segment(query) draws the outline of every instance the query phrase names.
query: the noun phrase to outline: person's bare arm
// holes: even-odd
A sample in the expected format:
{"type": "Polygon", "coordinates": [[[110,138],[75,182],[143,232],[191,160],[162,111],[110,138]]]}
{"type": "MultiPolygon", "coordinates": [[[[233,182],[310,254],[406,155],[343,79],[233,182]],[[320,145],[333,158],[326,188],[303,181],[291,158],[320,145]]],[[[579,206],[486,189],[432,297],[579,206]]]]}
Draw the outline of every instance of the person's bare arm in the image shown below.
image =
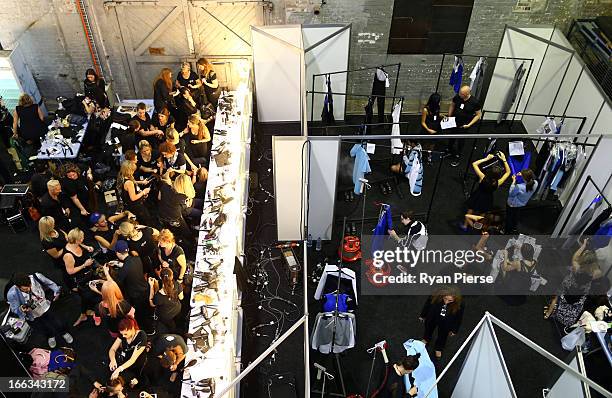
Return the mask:
{"type": "Polygon", "coordinates": [[[13,138],[15,138],[18,136],[17,131],[18,131],[18,127],[19,117],[17,111],[14,111],[13,114],[13,138]]]}
{"type": "Polygon", "coordinates": [[[472,163],[472,167],[478,177],[479,181],[483,180],[485,176],[483,172],[481,171],[480,166],[483,162],[487,161],[494,157],[491,153],[488,156],[482,159],[477,160],[472,163]]]}
{"type": "Polygon", "coordinates": [[[454,101],[451,101],[449,108],[448,117],[452,117],[454,113],[455,109],[455,105],[454,101]]]}
{"type": "Polygon", "coordinates": [[[44,115],[40,107],[41,106],[37,106],[37,112],[40,120],[43,121],[44,121],[44,115]]]}
{"type": "Polygon", "coordinates": [[[505,170],[503,175],[502,176],[498,181],[498,186],[499,186],[503,185],[506,180],[508,179],[511,174],[511,170],[504,154],[505,153],[500,152],[498,155],[501,160],[503,161],[505,170]]]}
{"type": "Polygon", "coordinates": [[[465,124],[465,128],[469,128],[479,121],[481,118],[482,114],[481,110],[477,110],[473,119],[466,125],[465,124]]]}

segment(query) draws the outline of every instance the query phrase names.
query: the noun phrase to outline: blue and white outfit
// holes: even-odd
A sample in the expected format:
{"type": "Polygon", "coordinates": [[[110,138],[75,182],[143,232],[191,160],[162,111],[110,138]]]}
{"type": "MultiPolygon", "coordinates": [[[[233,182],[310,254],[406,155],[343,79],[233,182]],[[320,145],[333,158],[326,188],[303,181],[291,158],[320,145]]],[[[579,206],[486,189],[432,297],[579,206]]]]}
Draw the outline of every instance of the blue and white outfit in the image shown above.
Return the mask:
{"type": "Polygon", "coordinates": [[[365,173],[372,172],[369,163],[369,157],[364,147],[360,144],[355,144],[350,151],[350,156],[355,158],[353,173],[354,193],[360,196],[362,183],[359,179],[364,177],[365,173]]]}
{"type": "MultiPolygon", "coordinates": [[[[403,343],[404,348],[406,349],[407,355],[413,355],[420,354],[419,361],[419,365],[411,374],[414,379],[414,385],[418,388],[417,398],[423,398],[427,395],[428,398],[437,398],[438,394],[436,384],[436,374],[435,367],[428,354],[425,344],[419,340],[410,339],[403,343]],[[432,387],[434,388],[428,396],[427,394],[432,387]]],[[[405,374],[404,379],[406,386],[406,391],[410,390],[410,385],[409,376],[405,374]]]]}
{"type": "Polygon", "coordinates": [[[412,148],[409,154],[403,156],[404,172],[405,177],[409,180],[410,189],[412,196],[418,196],[421,194],[423,181],[423,174],[422,151],[420,144],[412,148]]]}

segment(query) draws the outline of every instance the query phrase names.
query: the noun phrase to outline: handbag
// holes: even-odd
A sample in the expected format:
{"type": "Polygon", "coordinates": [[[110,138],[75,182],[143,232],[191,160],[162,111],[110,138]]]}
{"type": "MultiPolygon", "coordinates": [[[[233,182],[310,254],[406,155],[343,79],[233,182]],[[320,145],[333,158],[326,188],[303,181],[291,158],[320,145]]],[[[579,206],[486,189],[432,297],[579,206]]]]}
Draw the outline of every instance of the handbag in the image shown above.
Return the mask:
{"type": "Polygon", "coordinates": [[[567,302],[566,298],[562,294],[559,299],[556,309],[553,315],[555,319],[561,323],[565,327],[572,325],[578,320],[582,312],[583,306],[586,300],[586,295],[584,295],[576,302],[571,304],[567,302]]]}
{"type": "Polygon", "coordinates": [[[580,326],[575,328],[572,332],[561,338],[561,344],[563,348],[568,351],[574,350],[576,346],[584,344],[585,340],[585,329],[580,326]]]}

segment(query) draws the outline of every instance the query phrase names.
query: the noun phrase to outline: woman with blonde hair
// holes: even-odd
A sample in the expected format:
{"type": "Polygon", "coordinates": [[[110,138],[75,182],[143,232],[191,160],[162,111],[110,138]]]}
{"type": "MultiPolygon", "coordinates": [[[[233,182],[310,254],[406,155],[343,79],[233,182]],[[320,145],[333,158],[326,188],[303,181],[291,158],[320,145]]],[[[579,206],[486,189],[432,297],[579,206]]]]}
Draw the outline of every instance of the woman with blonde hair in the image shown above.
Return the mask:
{"type": "Polygon", "coordinates": [[[204,88],[204,92],[208,102],[212,104],[216,110],[219,97],[221,92],[217,76],[213,68],[212,63],[205,58],[199,58],[196,64],[200,74],[200,78],[204,88]]]}
{"type": "MultiPolygon", "coordinates": [[[[70,279],[70,288],[77,291],[81,298],[81,315],[73,325],[76,326],[82,322],[87,320],[87,315],[92,315],[94,319],[95,324],[99,325],[101,321],[93,311],[96,307],[100,297],[91,290],[89,282],[94,281],[92,267],[96,263],[83,249],[84,234],[82,230],[74,227],[67,235],[67,243],[62,257],[64,262],[65,270],[70,279]]],[[[86,246],[87,251],[92,252],[93,248],[86,246]]]]}
{"type": "Polygon", "coordinates": [[[172,90],[173,86],[172,77],[172,71],[168,68],[163,68],[160,73],[155,79],[153,88],[154,94],[154,104],[155,112],[159,112],[164,106],[169,107],[172,101],[172,97],[174,93],[172,90]]]}
{"type": "Polygon", "coordinates": [[[208,169],[204,167],[200,167],[192,176],[192,181],[196,194],[196,198],[204,200],[206,192],[208,176],[208,169]]]}
{"type": "Polygon", "coordinates": [[[164,268],[170,268],[177,277],[177,282],[182,283],[187,267],[186,257],[183,249],[178,245],[176,243],[174,235],[169,229],[162,229],[160,232],[158,246],[159,246],[158,257],[162,267],[162,272],[164,268]]]}
{"type": "Polygon", "coordinates": [[[185,196],[185,205],[183,209],[183,215],[187,218],[191,219],[192,223],[198,224],[202,215],[202,209],[204,204],[204,200],[196,198],[196,192],[190,177],[186,175],[180,175],[173,181],[173,187],[176,192],[185,196]]]}
{"type": "Polygon", "coordinates": [[[40,139],[45,135],[46,131],[43,112],[37,104],[35,104],[31,96],[23,92],[19,98],[18,103],[13,114],[13,134],[12,139],[20,141],[25,158],[36,154],[37,149],[40,147],[40,139]]]}
{"type": "Polygon", "coordinates": [[[118,175],[117,182],[117,188],[120,194],[124,207],[135,215],[140,223],[147,225],[153,225],[153,220],[144,202],[151,189],[150,187],[140,188],[140,185],[144,185],[147,181],[136,181],[134,177],[136,166],[133,162],[124,161],[121,165],[118,175]]]}
{"type": "Polygon", "coordinates": [[[197,113],[190,116],[185,131],[184,139],[186,143],[186,152],[193,164],[197,165],[196,170],[201,166],[208,165],[210,154],[210,147],[211,135],[205,123],[197,113]]]}
{"type": "Polygon", "coordinates": [[[181,64],[181,68],[177,76],[175,85],[180,88],[184,87],[189,89],[193,93],[203,85],[199,80],[197,74],[191,70],[191,64],[188,62],[184,62],[181,64]]]}
{"type": "Polygon", "coordinates": [[[158,173],[158,167],[157,160],[153,153],[153,148],[148,140],[141,140],[138,144],[137,164],[138,170],[138,174],[141,180],[145,180],[149,179],[158,173]]]}
{"type": "Polygon", "coordinates": [[[49,216],[42,216],[38,222],[39,234],[40,240],[44,250],[50,256],[53,261],[55,266],[61,269],[63,268],[63,263],[62,256],[67,242],[66,239],[66,234],[64,231],[55,229],[55,221],[53,217],[49,216]]]}
{"type": "MultiPolygon", "coordinates": [[[[102,298],[98,306],[98,312],[110,334],[113,338],[117,338],[119,335],[118,325],[121,320],[127,317],[134,318],[135,310],[127,300],[125,300],[120,288],[116,282],[111,279],[103,282],[103,283],[99,292],[101,294],[102,298]]],[[[105,267],[105,272],[107,272],[107,267],[105,267]]]]}
{"type": "Polygon", "coordinates": [[[143,264],[144,273],[148,275],[153,275],[156,269],[158,269],[157,247],[157,238],[159,234],[158,230],[149,226],[139,225],[137,226],[130,222],[123,222],[119,228],[119,233],[127,242],[131,254],[139,257],[143,264]]]}

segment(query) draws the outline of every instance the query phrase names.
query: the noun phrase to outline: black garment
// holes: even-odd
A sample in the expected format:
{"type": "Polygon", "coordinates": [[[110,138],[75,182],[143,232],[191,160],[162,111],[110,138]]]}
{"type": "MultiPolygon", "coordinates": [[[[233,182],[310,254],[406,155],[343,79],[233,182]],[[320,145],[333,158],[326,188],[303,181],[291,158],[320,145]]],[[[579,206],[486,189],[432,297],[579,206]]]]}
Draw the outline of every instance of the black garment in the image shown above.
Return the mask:
{"type": "Polygon", "coordinates": [[[429,128],[435,130],[436,132],[440,132],[441,130],[441,118],[439,112],[439,108],[437,112],[432,112],[429,108],[425,107],[426,110],[427,108],[427,113],[425,123],[428,127],[429,128]]]}
{"type": "Polygon", "coordinates": [[[65,329],[60,320],[56,315],[52,314],[50,309],[44,313],[40,316],[31,321],[28,321],[28,324],[35,330],[39,331],[47,338],[56,337],[60,336],[65,329]]]}
{"type": "Polygon", "coordinates": [[[160,112],[163,107],[166,107],[170,109],[174,108],[171,103],[171,98],[170,91],[163,80],[160,79],[155,82],[154,87],[154,107],[156,112],[160,112]]]}
{"type": "Polygon", "coordinates": [[[381,398],[406,398],[410,396],[406,393],[406,388],[403,376],[398,375],[393,366],[394,365],[390,365],[388,377],[385,385],[378,396],[381,398]]]}
{"type": "Polygon", "coordinates": [[[123,153],[128,152],[126,151],[131,150],[135,151],[137,147],[137,143],[138,139],[135,133],[128,132],[130,131],[128,130],[124,130],[126,131],[122,132],[119,138],[120,143],[123,153]]]}
{"type": "Polygon", "coordinates": [[[512,233],[517,231],[518,226],[520,218],[521,207],[516,207],[506,206],[506,218],[505,233],[512,233]]]}
{"type": "Polygon", "coordinates": [[[109,101],[106,92],[106,84],[104,78],[99,78],[97,82],[91,82],[86,78],[83,83],[84,87],[84,92],[85,96],[96,101],[97,104],[102,108],[109,107],[109,101]]]}
{"type": "Polygon", "coordinates": [[[430,296],[426,301],[421,312],[420,317],[425,319],[425,323],[424,340],[431,341],[435,329],[438,328],[438,333],[435,345],[435,351],[442,351],[445,345],[449,332],[457,333],[463,318],[464,306],[463,302],[457,312],[453,314],[447,307],[442,300],[433,304],[430,296]]]}
{"type": "Polygon", "coordinates": [[[190,101],[186,99],[180,94],[176,99],[177,110],[176,115],[175,129],[180,132],[184,130],[187,126],[189,116],[198,112],[197,104],[193,106],[190,101]]]}
{"type": "Polygon", "coordinates": [[[594,235],[600,227],[600,226],[603,222],[609,218],[612,213],[612,208],[608,207],[599,214],[584,231],[582,235],[587,236],[594,235]]]}
{"type": "Polygon", "coordinates": [[[139,167],[144,167],[156,170],[158,169],[158,164],[157,162],[158,156],[152,152],[151,157],[148,161],[144,160],[140,151],[137,155],[137,164],[138,170],[137,172],[139,177],[143,177],[140,179],[147,179],[153,175],[152,173],[142,171],[139,167]]]}
{"type": "MultiPolygon", "coordinates": [[[[216,110],[219,98],[221,93],[221,89],[220,85],[215,89],[210,87],[203,83],[204,92],[208,102],[212,104],[216,110]]],[[[205,81],[211,85],[213,81],[217,79],[216,71],[215,73],[212,69],[207,76],[201,76],[202,81],[205,81]]]]}
{"type": "Polygon", "coordinates": [[[138,257],[130,255],[124,260],[122,267],[117,271],[116,281],[132,305],[134,305],[134,301],[143,297],[148,297],[149,286],[144,276],[142,260],[138,257]]]}
{"type": "Polygon", "coordinates": [[[18,133],[20,137],[29,143],[35,146],[39,146],[41,137],[45,135],[46,131],[46,128],[44,124],[40,119],[38,112],[38,105],[33,104],[26,106],[18,106],[15,108],[19,119],[18,133]]]}
{"type": "MultiPolygon", "coordinates": [[[[368,101],[365,107],[364,106],[365,116],[364,124],[371,124],[373,121],[373,111],[374,97],[369,97],[368,101]]],[[[366,133],[369,130],[370,126],[366,126],[365,129],[366,133]]]]}
{"type": "Polygon", "coordinates": [[[162,355],[166,350],[179,346],[183,349],[183,353],[187,353],[187,346],[184,340],[180,335],[176,334],[161,334],[153,346],[152,352],[156,356],[162,355]]]}
{"type": "Polygon", "coordinates": [[[160,187],[160,191],[161,197],[158,206],[160,217],[161,219],[172,220],[179,220],[182,216],[182,210],[187,199],[186,195],[176,192],[173,187],[163,182],[160,187]]]}
{"type": "Polygon", "coordinates": [[[141,129],[149,131],[152,124],[152,120],[148,113],[149,112],[145,112],[145,120],[139,119],[138,115],[134,115],[131,120],[134,120],[139,122],[141,129]]]}
{"type": "Polygon", "coordinates": [[[164,167],[166,170],[170,168],[176,169],[177,170],[181,169],[185,169],[187,164],[186,160],[184,156],[184,152],[179,151],[178,148],[178,144],[177,147],[177,152],[176,152],[174,157],[170,159],[164,157],[163,160],[164,167]]]}
{"type": "MultiPolygon", "coordinates": [[[[78,293],[81,298],[81,313],[84,313],[89,310],[97,310],[98,302],[100,301],[101,297],[90,289],[88,283],[94,278],[92,267],[87,267],[74,274],[68,276],[69,288],[77,288],[78,293]]],[[[67,248],[65,248],[63,259],[70,254],[74,260],[74,268],[79,267],[83,265],[88,258],[88,256],[83,249],[82,256],[78,256],[67,248]]]]}
{"type": "Polygon", "coordinates": [[[481,106],[478,100],[474,96],[470,96],[467,100],[463,100],[459,95],[454,95],[456,96],[452,100],[455,106],[454,111],[452,116],[454,116],[458,127],[469,124],[474,117],[476,116],[476,112],[480,110],[481,106]]]}
{"type": "MultiPolygon", "coordinates": [[[[89,191],[87,181],[80,175],[75,181],[66,177],[61,181],[62,191],[69,199],[76,195],[79,200],[83,206],[87,209],[89,208],[89,191]]],[[[75,211],[79,211],[78,209],[70,199],[71,208],[75,211]]]]}
{"type": "Polygon", "coordinates": [[[181,87],[186,87],[190,89],[190,91],[191,91],[195,90],[190,87],[190,85],[197,85],[198,81],[198,77],[196,73],[194,71],[190,71],[188,78],[184,78],[182,73],[180,70],[177,74],[177,79],[176,79],[179,83],[181,87]]]}
{"type": "Polygon", "coordinates": [[[165,249],[160,247],[159,250],[160,256],[162,260],[168,263],[169,267],[173,272],[174,277],[177,281],[180,277],[180,273],[181,267],[177,260],[180,256],[184,256],[184,250],[179,246],[175,244],[171,251],[169,255],[165,255],[165,249]]]}
{"type": "MultiPolygon", "coordinates": [[[[141,224],[150,226],[155,224],[147,208],[144,203],[144,197],[141,198],[135,201],[131,200],[128,192],[123,185],[121,192],[121,198],[126,209],[133,213],[141,224]]],[[[138,184],[134,183],[135,191],[137,195],[140,191],[138,184]]]]}
{"type": "Polygon", "coordinates": [[[335,121],[333,107],[333,97],[331,84],[330,75],[326,75],[326,94],[324,98],[324,103],[321,115],[321,120],[324,125],[331,125],[335,124],[335,121]]]}
{"type": "MultiPolygon", "coordinates": [[[[119,337],[121,341],[120,346],[116,352],[115,358],[118,366],[122,365],[130,359],[135,351],[142,347],[146,347],[147,341],[147,335],[144,330],[139,330],[130,344],[123,336],[119,337]]],[[[143,368],[146,363],[146,351],[143,351],[134,364],[130,366],[127,370],[123,371],[122,374],[127,380],[131,380],[132,376],[136,375],[136,379],[141,373],[143,368]]]]}
{"type": "MultiPolygon", "coordinates": [[[[96,235],[104,239],[108,242],[111,243],[114,237],[117,226],[113,223],[107,220],[107,224],[108,228],[107,230],[98,230],[94,231],[90,229],[91,236],[92,236],[95,241],[95,239],[96,235]]],[[[96,242],[97,244],[97,239],[96,242]]],[[[114,253],[113,256],[114,258],[114,253]]]]}
{"type": "Polygon", "coordinates": [[[488,184],[484,178],[479,184],[474,192],[471,194],[466,203],[468,209],[472,209],[476,213],[484,213],[490,211],[493,206],[493,196],[498,187],[497,182],[493,185],[488,184]]]}
{"type": "Polygon", "coordinates": [[[143,264],[143,271],[151,275],[157,267],[157,245],[153,237],[153,229],[150,227],[145,227],[140,230],[142,234],[141,238],[137,240],[130,239],[127,241],[129,249],[137,253],[143,264]]]}
{"type": "Polygon", "coordinates": [[[159,291],[154,295],[153,300],[155,307],[155,312],[160,321],[172,332],[176,332],[176,325],[173,319],[181,313],[181,303],[178,296],[182,291],[180,284],[176,281],[174,281],[174,288],[177,295],[176,299],[172,299],[159,291]]]}
{"type": "MultiPolygon", "coordinates": [[[[64,249],[67,243],[66,239],[64,235],[61,231],[58,231],[58,236],[49,240],[41,240],[41,245],[45,251],[53,249],[60,251],[64,249]]],[[[55,266],[63,270],[64,268],[64,264],[62,256],[57,259],[50,257],[53,261],[55,266]]]]}
{"type": "Polygon", "coordinates": [[[208,163],[207,161],[210,155],[209,149],[210,145],[210,141],[206,142],[192,143],[192,140],[198,140],[197,136],[189,133],[185,137],[186,147],[185,149],[187,154],[193,163],[197,165],[204,165],[208,163]]]}
{"type": "Polygon", "coordinates": [[[194,189],[196,194],[196,198],[203,199],[205,199],[206,189],[207,185],[207,181],[197,181],[192,185],[194,185],[194,189]]]}
{"type": "Polygon", "coordinates": [[[105,326],[108,331],[114,334],[119,334],[118,326],[119,322],[127,316],[132,309],[132,307],[128,301],[123,300],[118,303],[116,317],[111,317],[109,309],[105,307],[100,302],[99,309],[99,313],[103,321],[105,326]]]}
{"type": "Polygon", "coordinates": [[[386,79],[380,80],[378,75],[384,74],[386,77],[386,73],[381,69],[375,69],[374,76],[372,88],[372,95],[377,95],[376,100],[377,98],[378,121],[380,123],[384,123],[384,108],[385,104],[386,86],[386,79]]]}
{"type": "Polygon", "coordinates": [[[70,208],[70,202],[63,193],[59,193],[58,200],[53,199],[47,191],[40,199],[40,212],[42,216],[50,216],[54,218],[56,227],[65,231],[69,231],[71,229],[69,217],[65,215],[64,209],[70,208]]]}
{"type": "Polygon", "coordinates": [[[47,185],[46,185],[50,178],[46,173],[34,173],[30,181],[30,186],[32,192],[36,198],[41,198],[47,191],[47,185]]]}
{"type": "Polygon", "coordinates": [[[156,113],[151,120],[151,124],[157,129],[161,130],[165,133],[167,128],[174,123],[175,123],[175,118],[171,115],[169,115],[167,122],[162,126],[159,120],[159,113],[156,113]]]}

